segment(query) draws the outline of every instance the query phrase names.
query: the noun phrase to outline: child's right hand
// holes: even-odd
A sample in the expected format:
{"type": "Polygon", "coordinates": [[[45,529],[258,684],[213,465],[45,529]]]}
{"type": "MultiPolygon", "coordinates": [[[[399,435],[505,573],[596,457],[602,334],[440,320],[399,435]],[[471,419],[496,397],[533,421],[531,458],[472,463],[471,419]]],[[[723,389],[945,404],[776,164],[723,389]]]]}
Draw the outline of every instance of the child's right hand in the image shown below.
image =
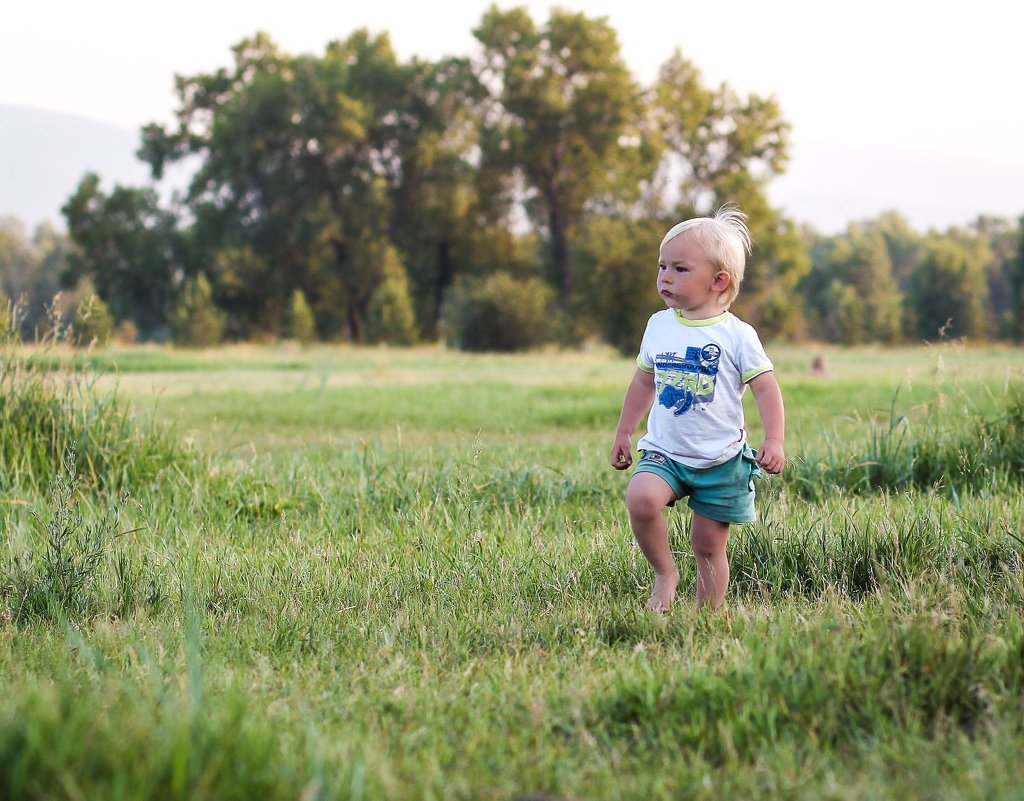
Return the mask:
{"type": "Polygon", "coordinates": [[[612,447],[610,460],[613,467],[618,470],[626,470],[632,463],[632,449],[630,435],[617,433],[612,447]]]}

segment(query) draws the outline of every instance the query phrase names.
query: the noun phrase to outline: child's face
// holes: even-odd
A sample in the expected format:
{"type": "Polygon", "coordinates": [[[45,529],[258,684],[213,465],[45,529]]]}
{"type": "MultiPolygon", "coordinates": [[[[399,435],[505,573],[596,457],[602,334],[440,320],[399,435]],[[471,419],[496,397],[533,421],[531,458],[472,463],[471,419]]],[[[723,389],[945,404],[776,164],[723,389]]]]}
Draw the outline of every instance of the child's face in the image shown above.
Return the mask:
{"type": "Polygon", "coordinates": [[[657,285],[659,293],[668,307],[680,310],[686,318],[701,319],[722,313],[720,295],[728,285],[729,275],[724,271],[716,271],[700,246],[689,233],[684,232],[665,244],[660,253],[657,285]]]}

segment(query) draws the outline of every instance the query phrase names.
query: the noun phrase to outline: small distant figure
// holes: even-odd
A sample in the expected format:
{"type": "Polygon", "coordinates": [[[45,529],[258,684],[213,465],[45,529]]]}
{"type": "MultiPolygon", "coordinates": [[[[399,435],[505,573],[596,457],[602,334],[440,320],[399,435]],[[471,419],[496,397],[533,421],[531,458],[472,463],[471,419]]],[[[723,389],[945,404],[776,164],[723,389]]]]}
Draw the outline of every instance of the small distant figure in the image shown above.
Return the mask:
{"type": "Polygon", "coordinates": [[[647,433],[636,446],[642,455],[629,484],[626,498],[633,535],[656,575],[647,608],[666,613],[673,602],[680,576],[669,546],[664,509],[687,497],[693,516],[690,538],[697,566],[696,604],[717,609],[724,600],[730,576],[726,548],[731,523],[750,523],[756,519],[754,478],[781,472],[785,464],[783,398],[770,361],[754,328],[727,311],[738,293],[751,243],[745,215],[729,204],[712,216],[683,221],[668,231],[661,243],[657,287],[668,308],[651,316],[640,347],[636,371],[625,396],[611,452],[611,465],[623,471],[633,463],[631,436],[642,418],[648,414],[647,433]],[[742,397],[748,383],[754,395],[766,437],[756,452],[746,443],[742,397]]]}
{"type": "Polygon", "coordinates": [[[826,361],[823,355],[818,354],[813,357],[809,371],[809,375],[813,377],[830,377],[831,374],[826,361]]]}

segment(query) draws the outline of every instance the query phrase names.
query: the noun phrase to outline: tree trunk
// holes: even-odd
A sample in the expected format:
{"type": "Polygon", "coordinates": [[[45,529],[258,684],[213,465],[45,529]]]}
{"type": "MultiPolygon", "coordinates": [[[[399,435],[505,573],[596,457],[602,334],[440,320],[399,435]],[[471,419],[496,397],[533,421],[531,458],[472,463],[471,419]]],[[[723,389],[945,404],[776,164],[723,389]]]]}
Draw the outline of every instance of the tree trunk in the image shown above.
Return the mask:
{"type": "Polygon", "coordinates": [[[452,280],[452,268],[450,256],[450,242],[446,239],[442,239],[438,244],[438,259],[434,298],[435,304],[433,318],[433,326],[435,333],[440,325],[444,295],[452,280]]]}
{"type": "Polygon", "coordinates": [[[548,209],[550,245],[550,249],[554,282],[562,305],[567,305],[571,289],[571,278],[569,266],[569,256],[566,226],[557,203],[549,200],[548,209]]]}

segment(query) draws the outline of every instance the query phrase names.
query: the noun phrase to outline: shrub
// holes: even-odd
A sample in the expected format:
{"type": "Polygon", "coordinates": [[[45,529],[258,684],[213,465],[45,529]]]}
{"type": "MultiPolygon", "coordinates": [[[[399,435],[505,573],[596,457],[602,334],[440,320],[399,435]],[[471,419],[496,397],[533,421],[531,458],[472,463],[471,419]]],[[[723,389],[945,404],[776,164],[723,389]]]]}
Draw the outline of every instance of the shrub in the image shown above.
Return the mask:
{"type": "Polygon", "coordinates": [[[288,338],[304,344],[308,344],[314,341],[316,337],[314,314],[306,299],[305,294],[299,289],[294,289],[284,320],[284,335],[288,338]]]}
{"type": "Polygon", "coordinates": [[[407,274],[394,248],[389,246],[383,250],[380,268],[381,280],[373,292],[368,305],[365,324],[365,337],[368,342],[401,345],[413,345],[417,339],[415,315],[409,291],[407,274]]]}
{"type": "Polygon", "coordinates": [[[95,344],[101,347],[106,346],[110,341],[114,326],[114,322],[107,306],[97,294],[93,293],[87,296],[78,303],[75,309],[72,327],[75,343],[80,346],[85,347],[95,344]]]}
{"type": "Polygon", "coordinates": [[[123,320],[117,327],[114,337],[118,343],[127,345],[134,344],[138,341],[139,336],[139,332],[135,323],[130,320],[123,320]]]}
{"type": "Polygon", "coordinates": [[[549,286],[537,278],[518,279],[505,272],[497,272],[484,279],[463,280],[456,284],[449,296],[444,315],[445,339],[456,348],[467,351],[519,351],[538,346],[548,340],[552,329],[550,316],[553,294],[549,286]]]}
{"type": "Polygon", "coordinates": [[[170,316],[169,322],[173,342],[177,345],[189,347],[201,347],[215,345],[223,340],[226,322],[224,314],[214,302],[210,285],[204,274],[200,273],[195,277],[184,284],[177,303],[170,316]]]}

